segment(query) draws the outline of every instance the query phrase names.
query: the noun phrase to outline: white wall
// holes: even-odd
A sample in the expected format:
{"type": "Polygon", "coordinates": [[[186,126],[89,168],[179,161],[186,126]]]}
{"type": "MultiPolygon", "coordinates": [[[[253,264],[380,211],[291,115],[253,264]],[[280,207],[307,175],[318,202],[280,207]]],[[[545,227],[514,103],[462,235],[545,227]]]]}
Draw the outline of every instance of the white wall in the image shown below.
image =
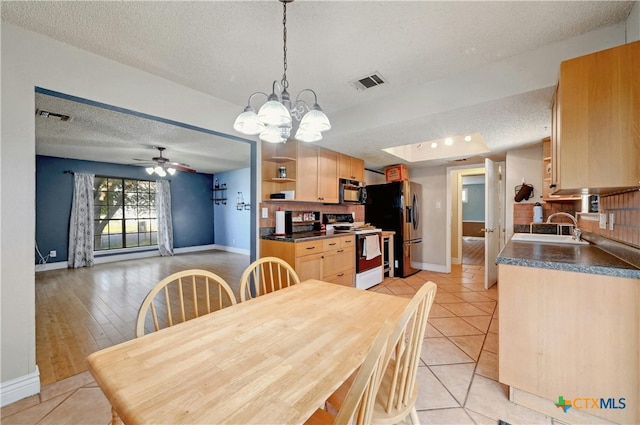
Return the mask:
{"type": "Polygon", "coordinates": [[[0,168],[0,238],[1,344],[0,351],[1,359],[2,405],[39,391],[39,383],[35,361],[35,304],[34,271],[35,191],[35,117],[34,87],[38,86],[87,99],[234,135],[231,125],[242,106],[230,104],[147,73],[125,66],[2,22],[1,35],[1,74],[2,78],[0,168]]]}
{"type": "Polygon", "coordinates": [[[634,6],[629,16],[626,21],[626,41],[627,43],[640,40],[640,1],[635,1],[634,6]]]}
{"type": "Polygon", "coordinates": [[[520,204],[531,204],[531,209],[536,202],[542,202],[541,195],[542,197],[542,144],[531,148],[508,151],[506,158],[506,175],[505,179],[506,201],[506,221],[505,225],[506,235],[506,240],[509,240],[513,234],[513,227],[514,223],[513,214],[513,206],[515,203],[515,187],[521,184],[523,179],[526,183],[534,185],[534,197],[528,200],[521,201],[520,204]]]}
{"type": "Polygon", "coordinates": [[[422,203],[421,207],[422,233],[423,246],[421,259],[413,259],[421,264],[421,268],[428,270],[445,271],[449,252],[446,250],[447,242],[446,238],[447,234],[446,205],[447,194],[446,187],[446,170],[444,166],[427,168],[409,169],[410,180],[422,185],[422,203]]]}

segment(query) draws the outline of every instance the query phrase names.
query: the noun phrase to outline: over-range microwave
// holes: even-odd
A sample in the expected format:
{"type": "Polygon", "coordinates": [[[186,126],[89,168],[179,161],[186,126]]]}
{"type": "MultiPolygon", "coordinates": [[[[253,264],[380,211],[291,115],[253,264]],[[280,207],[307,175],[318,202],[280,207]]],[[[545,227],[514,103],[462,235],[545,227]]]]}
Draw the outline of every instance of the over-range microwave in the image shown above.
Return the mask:
{"type": "Polygon", "coordinates": [[[359,204],[364,204],[367,197],[365,183],[354,180],[344,179],[339,179],[339,202],[342,204],[354,203],[359,204]]]}

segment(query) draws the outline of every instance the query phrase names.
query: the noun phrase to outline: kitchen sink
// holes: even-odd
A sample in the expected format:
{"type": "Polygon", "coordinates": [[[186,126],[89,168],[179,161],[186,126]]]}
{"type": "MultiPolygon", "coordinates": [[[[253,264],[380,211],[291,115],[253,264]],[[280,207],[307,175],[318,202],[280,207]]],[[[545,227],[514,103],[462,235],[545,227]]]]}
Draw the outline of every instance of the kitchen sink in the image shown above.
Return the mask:
{"type": "Polygon", "coordinates": [[[576,240],[570,235],[545,234],[525,233],[515,233],[511,239],[511,240],[521,242],[555,243],[560,244],[588,245],[589,245],[589,242],[582,240],[576,240]]]}

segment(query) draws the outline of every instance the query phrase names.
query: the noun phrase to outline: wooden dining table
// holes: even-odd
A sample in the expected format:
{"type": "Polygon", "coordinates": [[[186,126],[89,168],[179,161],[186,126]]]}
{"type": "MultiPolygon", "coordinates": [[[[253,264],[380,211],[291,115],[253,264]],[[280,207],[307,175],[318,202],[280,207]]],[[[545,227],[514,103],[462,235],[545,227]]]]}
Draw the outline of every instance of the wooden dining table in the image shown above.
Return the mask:
{"type": "Polygon", "coordinates": [[[87,359],[88,369],[125,424],[181,423],[222,424],[276,424],[303,423],[361,365],[373,340],[386,319],[397,322],[410,299],[346,287],[316,280],[307,281],[144,336],[91,354],[87,359]]]}

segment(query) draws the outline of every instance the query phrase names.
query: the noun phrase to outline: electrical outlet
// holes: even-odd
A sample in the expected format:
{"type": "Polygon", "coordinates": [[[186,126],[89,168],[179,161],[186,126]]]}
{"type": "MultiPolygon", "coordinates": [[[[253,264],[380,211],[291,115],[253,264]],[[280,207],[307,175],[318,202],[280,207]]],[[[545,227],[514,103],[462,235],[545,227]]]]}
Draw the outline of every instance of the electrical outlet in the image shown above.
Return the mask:
{"type": "Polygon", "coordinates": [[[262,208],[261,212],[262,214],[262,218],[264,219],[268,218],[268,208],[262,208]]]}
{"type": "Polygon", "coordinates": [[[614,230],[614,213],[610,213],[609,216],[609,230],[614,230]]]}
{"type": "Polygon", "coordinates": [[[599,228],[601,229],[605,229],[606,231],[607,225],[607,214],[603,213],[600,213],[599,216],[599,228]]]}
{"type": "Polygon", "coordinates": [[[55,258],[57,255],[57,251],[55,250],[51,250],[49,253],[49,257],[51,258],[55,258]]]}

